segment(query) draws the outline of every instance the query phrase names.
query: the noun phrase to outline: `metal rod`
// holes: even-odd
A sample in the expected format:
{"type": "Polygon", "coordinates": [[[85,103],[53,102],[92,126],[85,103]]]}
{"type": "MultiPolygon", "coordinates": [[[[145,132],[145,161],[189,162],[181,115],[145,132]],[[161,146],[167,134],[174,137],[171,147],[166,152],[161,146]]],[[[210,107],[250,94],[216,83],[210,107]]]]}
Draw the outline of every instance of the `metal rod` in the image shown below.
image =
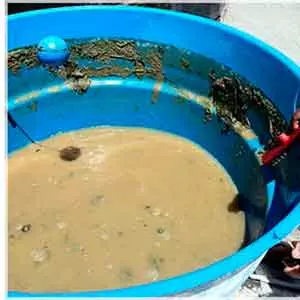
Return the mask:
{"type": "Polygon", "coordinates": [[[13,117],[10,112],[7,112],[7,115],[8,121],[11,125],[14,128],[18,128],[22,133],[30,142],[34,144],[38,144],[35,140],[31,138],[31,136],[22,128],[23,127],[19,125],[13,117]]]}

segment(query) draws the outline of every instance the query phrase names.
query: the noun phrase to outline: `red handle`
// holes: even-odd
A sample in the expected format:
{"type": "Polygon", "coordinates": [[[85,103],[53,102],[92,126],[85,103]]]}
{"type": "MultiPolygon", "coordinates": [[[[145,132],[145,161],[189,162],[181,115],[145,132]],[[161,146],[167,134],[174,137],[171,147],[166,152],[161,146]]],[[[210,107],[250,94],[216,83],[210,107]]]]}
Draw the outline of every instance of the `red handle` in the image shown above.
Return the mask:
{"type": "Polygon", "coordinates": [[[291,123],[293,132],[289,135],[285,133],[280,134],[277,138],[279,145],[268,151],[263,154],[262,159],[263,164],[269,164],[274,160],[277,158],[287,150],[296,139],[300,138],[300,110],[298,110],[294,113],[293,118],[291,123]]]}
{"type": "Polygon", "coordinates": [[[280,140],[280,145],[268,151],[263,154],[262,159],[263,164],[269,164],[275,159],[285,152],[293,143],[296,139],[300,138],[300,128],[298,129],[293,131],[290,135],[282,134],[279,136],[278,137],[279,142],[280,140]]]}

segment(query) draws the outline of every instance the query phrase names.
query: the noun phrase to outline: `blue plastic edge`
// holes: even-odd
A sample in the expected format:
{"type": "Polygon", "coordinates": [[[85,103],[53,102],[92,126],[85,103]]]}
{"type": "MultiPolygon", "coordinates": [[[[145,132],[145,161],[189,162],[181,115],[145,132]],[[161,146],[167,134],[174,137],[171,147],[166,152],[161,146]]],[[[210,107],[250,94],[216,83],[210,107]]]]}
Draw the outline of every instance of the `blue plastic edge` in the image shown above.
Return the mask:
{"type": "MultiPolygon", "coordinates": [[[[98,291],[78,292],[56,293],[28,293],[9,291],[7,297],[53,297],[57,296],[66,297],[145,297],[162,296],[176,294],[196,287],[235,272],[256,260],[256,259],[281,240],[300,224],[300,197],[291,212],[275,226],[261,237],[236,253],[204,268],[165,280],[154,283],[142,285],[121,289],[98,291]]],[[[67,11],[96,10],[126,10],[138,13],[141,11],[158,14],[174,16],[191,21],[199,23],[206,23],[213,27],[217,27],[227,33],[245,40],[263,49],[265,52],[274,57],[286,66],[294,75],[300,79],[300,69],[294,62],[279,51],[274,49],[251,35],[237,30],[227,25],[217,23],[205,18],[177,12],[158,10],[158,9],[116,6],[100,6],[81,6],[39,10],[12,15],[8,17],[8,23],[23,18],[29,18],[35,15],[52,14],[67,11]]],[[[272,194],[273,187],[269,186],[267,192],[272,194]]]]}

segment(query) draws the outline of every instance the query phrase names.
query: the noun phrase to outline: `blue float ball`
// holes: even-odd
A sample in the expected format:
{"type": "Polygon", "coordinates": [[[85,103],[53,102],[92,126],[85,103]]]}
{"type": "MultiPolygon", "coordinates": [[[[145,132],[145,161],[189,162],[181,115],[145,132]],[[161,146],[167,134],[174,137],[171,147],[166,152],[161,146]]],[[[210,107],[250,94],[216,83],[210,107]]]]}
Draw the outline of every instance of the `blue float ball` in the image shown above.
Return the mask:
{"type": "Polygon", "coordinates": [[[38,58],[42,64],[59,65],[60,65],[66,62],[69,56],[69,51],[67,45],[65,41],[59,37],[55,36],[48,36],[44,38],[43,38],[38,45],[38,55],[37,53],[38,58]]]}

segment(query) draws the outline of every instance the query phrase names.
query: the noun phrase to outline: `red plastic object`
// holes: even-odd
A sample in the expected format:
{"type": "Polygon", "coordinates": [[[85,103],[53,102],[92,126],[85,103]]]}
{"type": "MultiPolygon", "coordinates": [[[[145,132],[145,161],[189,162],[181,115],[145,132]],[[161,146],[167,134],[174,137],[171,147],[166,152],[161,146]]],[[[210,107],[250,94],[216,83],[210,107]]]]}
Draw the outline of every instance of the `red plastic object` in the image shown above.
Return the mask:
{"type": "Polygon", "coordinates": [[[275,159],[279,157],[284,153],[285,153],[290,146],[298,139],[300,139],[300,110],[297,110],[294,115],[291,123],[292,127],[292,131],[290,134],[284,133],[280,134],[277,138],[278,144],[278,146],[276,146],[272,149],[268,151],[265,152],[262,157],[262,163],[264,164],[268,164],[272,163],[275,159]]]}

